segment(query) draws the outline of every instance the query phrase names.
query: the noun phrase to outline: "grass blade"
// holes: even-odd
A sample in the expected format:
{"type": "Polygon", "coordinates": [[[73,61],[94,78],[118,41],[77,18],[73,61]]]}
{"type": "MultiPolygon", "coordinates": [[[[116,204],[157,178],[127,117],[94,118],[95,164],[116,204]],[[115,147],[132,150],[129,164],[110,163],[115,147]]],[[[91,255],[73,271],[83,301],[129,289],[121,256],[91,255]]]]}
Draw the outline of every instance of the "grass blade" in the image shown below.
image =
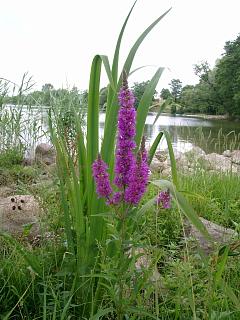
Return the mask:
{"type": "Polygon", "coordinates": [[[157,148],[162,138],[163,134],[162,130],[160,133],[159,131],[159,133],[155,139],[152,145],[148,154],[148,162],[150,165],[153,158],[157,148]]]}
{"type": "Polygon", "coordinates": [[[172,178],[173,182],[177,188],[178,190],[178,178],[177,171],[176,162],[172,145],[171,140],[169,133],[165,130],[163,130],[163,132],[167,142],[169,155],[170,159],[171,166],[172,178]]]}

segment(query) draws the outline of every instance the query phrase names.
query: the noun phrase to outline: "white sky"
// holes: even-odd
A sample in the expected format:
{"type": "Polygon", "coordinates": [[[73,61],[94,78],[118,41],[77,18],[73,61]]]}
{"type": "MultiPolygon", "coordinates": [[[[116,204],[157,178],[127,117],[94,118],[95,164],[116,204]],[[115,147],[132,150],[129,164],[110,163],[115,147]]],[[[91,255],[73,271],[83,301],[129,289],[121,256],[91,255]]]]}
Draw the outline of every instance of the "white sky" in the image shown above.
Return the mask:
{"type": "MultiPolygon", "coordinates": [[[[95,54],[107,54],[111,62],[120,28],[133,2],[133,0],[0,0],[0,29],[1,43],[0,76],[18,82],[25,71],[33,76],[38,88],[50,81],[56,88],[75,85],[81,89],[87,89],[89,77],[91,62],[95,54]]],[[[160,15],[170,7],[172,7],[171,12],[153,29],[139,49],[134,62],[133,68],[145,65],[155,65],[137,72],[130,80],[140,82],[150,79],[156,70],[156,66],[163,66],[167,68],[157,88],[160,92],[162,87],[166,87],[172,78],[179,78],[185,84],[197,83],[197,79],[193,72],[193,64],[206,60],[213,66],[216,60],[223,52],[223,47],[226,41],[235,39],[240,31],[240,0],[138,0],[127,27],[121,51],[122,63],[127,55],[130,47],[144,29],[160,15]]],[[[106,77],[103,76],[102,86],[106,84],[106,77]]]]}

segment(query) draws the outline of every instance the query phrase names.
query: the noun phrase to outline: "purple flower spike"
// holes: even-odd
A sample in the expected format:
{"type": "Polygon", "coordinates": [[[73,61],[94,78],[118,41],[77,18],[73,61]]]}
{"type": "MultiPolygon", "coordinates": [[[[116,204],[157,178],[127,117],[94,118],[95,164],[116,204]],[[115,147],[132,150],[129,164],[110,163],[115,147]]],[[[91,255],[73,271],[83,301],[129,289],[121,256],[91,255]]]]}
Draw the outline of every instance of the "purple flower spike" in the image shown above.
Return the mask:
{"type": "Polygon", "coordinates": [[[165,209],[170,209],[171,207],[171,198],[169,190],[165,191],[161,191],[158,196],[156,201],[158,205],[160,205],[165,209]]]}
{"type": "Polygon", "coordinates": [[[119,99],[120,109],[118,115],[118,132],[116,150],[115,175],[114,183],[118,188],[122,189],[127,187],[129,183],[130,175],[136,163],[133,151],[136,146],[134,139],[136,131],[136,111],[134,107],[135,98],[132,92],[128,87],[128,84],[126,78],[126,73],[123,76],[123,86],[120,90],[118,97],[119,99]]]}
{"type": "Polygon", "coordinates": [[[131,174],[129,181],[129,185],[125,193],[125,201],[131,204],[136,205],[138,204],[146,190],[149,174],[149,168],[147,160],[147,153],[145,147],[145,139],[143,136],[140,152],[139,150],[137,162],[131,174]]]}
{"type": "Polygon", "coordinates": [[[108,167],[106,163],[102,160],[101,156],[99,155],[92,165],[93,176],[96,184],[96,191],[99,197],[105,198],[109,198],[112,192],[112,190],[109,179],[109,175],[107,172],[108,167]]]}

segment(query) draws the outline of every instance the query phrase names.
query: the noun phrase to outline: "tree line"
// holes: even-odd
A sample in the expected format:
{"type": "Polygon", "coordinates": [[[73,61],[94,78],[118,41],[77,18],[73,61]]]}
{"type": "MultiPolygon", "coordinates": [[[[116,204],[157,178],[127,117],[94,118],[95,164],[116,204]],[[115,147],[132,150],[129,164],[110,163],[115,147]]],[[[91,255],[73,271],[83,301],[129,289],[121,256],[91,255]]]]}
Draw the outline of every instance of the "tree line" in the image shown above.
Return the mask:
{"type": "Polygon", "coordinates": [[[211,69],[207,61],[194,65],[194,73],[199,77],[199,82],[195,85],[190,85],[182,86],[182,82],[178,79],[173,79],[169,85],[171,89],[163,88],[160,95],[163,100],[170,99],[173,106],[171,111],[181,113],[195,113],[218,114],[226,114],[235,117],[240,117],[240,34],[238,37],[233,41],[227,41],[224,47],[224,52],[221,58],[217,60],[215,66],[211,69]]]}

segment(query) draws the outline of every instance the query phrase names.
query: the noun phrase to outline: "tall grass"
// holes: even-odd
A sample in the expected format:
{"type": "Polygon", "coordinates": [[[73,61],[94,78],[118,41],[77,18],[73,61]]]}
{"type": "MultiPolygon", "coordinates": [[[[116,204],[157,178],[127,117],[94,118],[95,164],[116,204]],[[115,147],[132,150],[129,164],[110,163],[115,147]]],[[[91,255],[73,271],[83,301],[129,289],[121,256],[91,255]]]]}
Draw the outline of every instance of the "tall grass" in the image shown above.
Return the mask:
{"type": "MultiPolygon", "coordinates": [[[[140,254],[129,256],[123,249],[122,243],[126,240],[129,249],[142,246],[142,235],[138,233],[143,217],[155,204],[155,197],[151,199],[139,209],[133,208],[125,227],[126,238],[120,238],[121,222],[116,221],[115,217],[102,200],[97,198],[93,181],[91,167],[99,152],[110,169],[110,177],[113,176],[115,144],[118,108],[117,95],[122,82],[123,70],[130,76],[133,60],[139,47],[149,33],[168,12],[169,10],[154,21],[139,37],[133,45],[128,54],[122,69],[119,69],[119,54],[123,35],[129,18],[136,2],[132,6],[120,32],[115,50],[112,67],[107,56],[97,54],[92,61],[90,76],[87,112],[87,124],[86,137],[81,123],[81,115],[73,107],[68,114],[49,109],[49,125],[52,139],[57,152],[57,158],[58,182],[63,220],[65,241],[61,244],[62,255],[47,267],[45,262],[49,257],[44,250],[37,253],[26,250],[9,236],[5,235],[4,239],[10,243],[25,260],[30,267],[34,285],[33,297],[36,293],[42,304],[42,319],[67,319],[74,315],[81,319],[98,319],[102,318],[117,319],[159,319],[158,287],[149,284],[149,277],[151,270],[143,270],[140,276],[135,267],[135,263],[140,254]],[[102,143],[99,147],[99,101],[100,81],[102,66],[106,72],[109,80],[106,113],[106,118],[102,143]],[[143,308],[146,301],[150,304],[150,308],[143,308]],[[142,292],[146,292],[146,298],[142,292]],[[156,299],[151,298],[155,295],[156,299]]],[[[173,181],[156,180],[152,183],[160,189],[169,189],[178,209],[207,237],[210,237],[194,210],[179,190],[179,183],[174,156],[168,132],[160,132],[150,150],[149,161],[153,158],[154,153],[163,135],[167,138],[173,176],[173,181]]],[[[159,68],[155,73],[148,85],[140,102],[137,112],[136,143],[139,148],[149,107],[151,103],[153,94],[163,69],[159,68]]],[[[31,282],[24,292],[17,295],[18,299],[11,309],[5,314],[4,319],[8,319],[17,309],[20,303],[29,292],[31,287],[31,282]]],[[[195,305],[193,300],[191,314],[196,319],[195,305]]],[[[156,261],[152,261],[152,266],[156,265],[156,261]]],[[[25,312],[30,320],[31,315],[25,312]]]]}

